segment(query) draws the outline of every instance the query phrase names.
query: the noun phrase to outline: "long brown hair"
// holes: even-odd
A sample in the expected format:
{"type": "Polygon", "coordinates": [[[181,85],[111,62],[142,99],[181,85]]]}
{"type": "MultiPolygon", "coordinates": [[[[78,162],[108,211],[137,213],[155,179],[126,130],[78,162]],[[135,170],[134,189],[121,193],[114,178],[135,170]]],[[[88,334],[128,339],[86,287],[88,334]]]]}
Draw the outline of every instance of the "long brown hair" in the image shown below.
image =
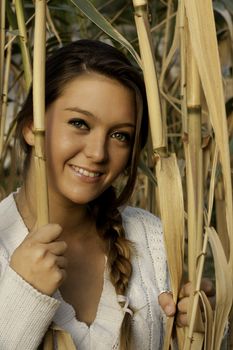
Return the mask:
{"type": "MultiPolygon", "coordinates": [[[[128,177],[125,185],[120,194],[117,196],[112,186],[108,189],[98,198],[90,204],[96,216],[96,223],[103,233],[103,238],[109,241],[110,249],[108,259],[111,281],[115,287],[117,295],[125,295],[132,272],[131,257],[132,251],[131,244],[125,236],[125,232],[122,223],[122,218],[118,208],[127,203],[134,189],[137,173],[137,169],[140,152],[147,140],[148,124],[148,116],[145,90],[142,76],[137,67],[132,64],[119,50],[103,42],[91,40],[79,40],[59,49],[47,59],[46,66],[45,105],[47,109],[61,94],[67,83],[78,76],[86,72],[95,72],[113,78],[134,91],[137,111],[136,130],[131,154],[127,168],[128,177]]],[[[27,169],[31,153],[31,148],[25,141],[22,135],[23,127],[32,120],[33,116],[32,93],[32,87],[18,117],[17,134],[22,147],[26,154],[25,161],[25,169],[27,169]]],[[[125,313],[121,328],[120,341],[120,350],[128,350],[131,348],[131,317],[129,313],[125,313]]]]}

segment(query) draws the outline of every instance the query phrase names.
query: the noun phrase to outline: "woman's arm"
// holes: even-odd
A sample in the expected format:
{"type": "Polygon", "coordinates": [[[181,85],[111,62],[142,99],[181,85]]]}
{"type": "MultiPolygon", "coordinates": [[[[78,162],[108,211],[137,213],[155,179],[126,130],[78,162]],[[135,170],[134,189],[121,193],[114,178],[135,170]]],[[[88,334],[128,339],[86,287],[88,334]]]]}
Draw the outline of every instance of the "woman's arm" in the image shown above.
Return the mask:
{"type": "Polygon", "coordinates": [[[9,266],[9,262],[7,258],[4,250],[0,247],[0,349],[9,350],[21,349],[34,350],[38,347],[53,318],[56,311],[59,306],[60,302],[53,298],[43,294],[38,291],[28,283],[9,266]]]}

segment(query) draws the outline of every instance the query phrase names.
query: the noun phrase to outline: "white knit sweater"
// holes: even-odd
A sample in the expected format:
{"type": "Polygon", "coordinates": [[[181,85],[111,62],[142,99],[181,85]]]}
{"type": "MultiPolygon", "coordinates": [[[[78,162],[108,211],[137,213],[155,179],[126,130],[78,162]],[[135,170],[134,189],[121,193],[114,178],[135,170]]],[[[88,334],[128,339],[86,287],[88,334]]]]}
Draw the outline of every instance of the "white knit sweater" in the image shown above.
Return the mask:
{"type": "MultiPolygon", "coordinates": [[[[90,327],[76,319],[74,308],[64,301],[59,291],[51,297],[42,294],[25,281],[14,271],[9,266],[9,259],[15,249],[23,240],[28,233],[27,229],[18,211],[12,194],[0,203],[0,350],[36,350],[49,326],[52,321],[70,333],[79,350],[105,350],[118,349],[119,332],[124,313],[118,302],[114,287],[110,282],[108,269],[105,268],[103,289],[95,320],[90,327]]],[[[158,303],[158,295],[162,290],[167,289],[168,277],[161,225],[159,219],[142,209],[127,207],[122,211],[123,223],[127,238],[134,242],[136,253],[132,260],[133,273],[129,286],[127,295],[131,306],[135,311],[132,322],[134,350],[158,350],[162,348],[163,328],[163,316],[158,303]]]]}

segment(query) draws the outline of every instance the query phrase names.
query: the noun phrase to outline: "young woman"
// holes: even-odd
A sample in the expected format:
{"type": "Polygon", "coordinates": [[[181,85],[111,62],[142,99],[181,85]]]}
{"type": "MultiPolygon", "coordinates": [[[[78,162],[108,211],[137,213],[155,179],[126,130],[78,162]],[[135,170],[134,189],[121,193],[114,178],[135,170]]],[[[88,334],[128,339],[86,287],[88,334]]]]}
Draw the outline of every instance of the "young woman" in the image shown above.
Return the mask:
{"type": "MultiPolygon", "coordinates": [[[[159,294],[168,288],[168,278],[162,232],[159,219],[144,210],[125,206],[134,188],[140,151],[146,143],[148,125],[147,106],[143,81],[137,69],[116,49],[101,42],[82,40],[60,49],[48,59],[46,68],[46,153],[50,214],[50,223],[36,230],[36,210],[33,120],[32,91],[28,97],[19,116],[17,132],[26,155],[25,162],[25,180],[20,189],[6,198],[0,205],[0,349],[5,350],[33,350],[43,346],[43,339],[52,322],[69,333],[79,350],[142,349],[162,349],[163,331],[163,314],[158,303],[159,294]],[[125,186],[118,191],[115,187],[116,180],[122,174],[128,177],[125,186]]],[[[172,314],[175,307],[170,296],[166,296],[161,305],[172,314]]]]}

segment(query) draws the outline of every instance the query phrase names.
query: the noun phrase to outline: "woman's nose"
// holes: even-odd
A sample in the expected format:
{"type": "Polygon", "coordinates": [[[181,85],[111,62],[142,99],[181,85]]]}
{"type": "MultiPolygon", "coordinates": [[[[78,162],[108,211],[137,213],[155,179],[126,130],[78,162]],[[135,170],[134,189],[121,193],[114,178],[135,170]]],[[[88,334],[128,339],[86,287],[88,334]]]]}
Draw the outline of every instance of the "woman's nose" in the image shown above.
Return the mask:
{"type": "Polygon", "coordinates": [[[99,163],[106,162],[108,158],[107,139],[108,138],[104,135],[96,134],[93,133],[93,135],[89,136],[86,143],[85,148],[85,154],[87,158],[91,158],[94,161],[99,163]]]}

